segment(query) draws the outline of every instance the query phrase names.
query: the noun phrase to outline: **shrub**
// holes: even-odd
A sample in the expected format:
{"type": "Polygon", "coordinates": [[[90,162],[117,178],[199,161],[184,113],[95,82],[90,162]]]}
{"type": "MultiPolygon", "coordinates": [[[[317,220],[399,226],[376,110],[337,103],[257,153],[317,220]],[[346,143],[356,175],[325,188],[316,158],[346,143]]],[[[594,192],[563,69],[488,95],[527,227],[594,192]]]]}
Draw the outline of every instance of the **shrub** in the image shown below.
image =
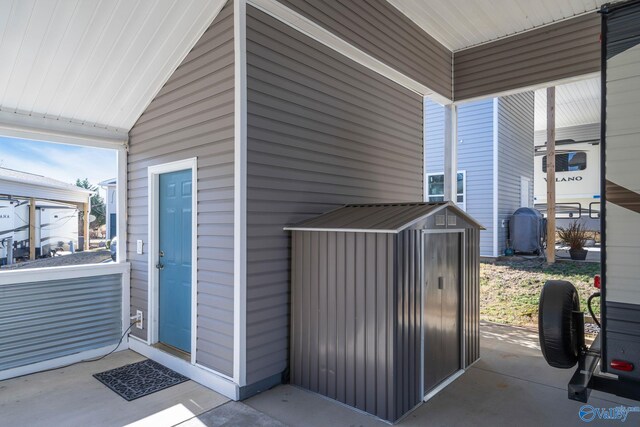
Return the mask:
{"type": "Polygon", "coordinates": [[[562,242],[569,246],[571,250],[579,250],[583,249],[587,239],[587,230],[580,224],[575,220],[570,226],[565,228],[561,227],[558,228],[558,235],[562,242]]]}

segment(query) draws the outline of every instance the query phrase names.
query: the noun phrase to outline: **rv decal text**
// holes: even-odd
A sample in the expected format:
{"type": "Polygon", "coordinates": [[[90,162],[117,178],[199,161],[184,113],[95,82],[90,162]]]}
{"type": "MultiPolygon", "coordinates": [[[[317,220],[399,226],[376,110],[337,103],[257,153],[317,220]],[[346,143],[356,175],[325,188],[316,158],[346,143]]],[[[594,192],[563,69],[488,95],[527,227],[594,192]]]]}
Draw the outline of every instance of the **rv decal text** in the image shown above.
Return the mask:
{"type": "MultiPolygon", "coordinates": [[[[581,176],[578,176],[574,177],[556,177],[556,182],[567,182],[578,181],[582,181],[583,177],[581,176]]],[[[545,183],[547,180],[546,176],[544,179],[545,183]]]]}

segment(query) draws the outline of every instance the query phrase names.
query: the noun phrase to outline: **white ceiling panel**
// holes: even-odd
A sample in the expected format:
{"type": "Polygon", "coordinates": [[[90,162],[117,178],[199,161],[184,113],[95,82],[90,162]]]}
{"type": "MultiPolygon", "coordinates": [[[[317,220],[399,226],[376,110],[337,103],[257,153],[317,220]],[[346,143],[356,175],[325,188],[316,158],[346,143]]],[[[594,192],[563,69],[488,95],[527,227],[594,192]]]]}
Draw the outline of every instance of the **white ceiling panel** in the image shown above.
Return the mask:
{"type": "MultiPolygon", "coordinates": [[[[601,92],[600,77],[567,84],[556,87],[556,128],[575,126],[600,122],[600,106],[601,92]]],[[[546,89],[540,89],[535,92],[535,130],[542,130],[546,129],[546,124],[547,100],[546,89]]]]}
{"type": "Polygon", "coordinates": [[[610,0],[463,0],[387,0],[450,50],[456,51],[483,43],[501,38],[588,12],[598,10],[604,3],[613,3],[610,0]]]}
{"type": "Polygon", "coordinates": [[[0,0],[0,111],[39,117],[125,132],[129,130],[155,95],[213,20],[225,1],[220,0],[0,0]]]}

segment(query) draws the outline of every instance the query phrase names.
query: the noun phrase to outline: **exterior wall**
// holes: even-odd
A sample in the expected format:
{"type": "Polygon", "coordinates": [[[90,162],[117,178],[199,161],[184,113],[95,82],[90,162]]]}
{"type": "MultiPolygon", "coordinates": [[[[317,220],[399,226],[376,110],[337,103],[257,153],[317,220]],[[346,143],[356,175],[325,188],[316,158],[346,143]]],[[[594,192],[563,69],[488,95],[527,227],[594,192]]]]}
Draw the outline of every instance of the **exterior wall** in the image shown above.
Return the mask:
{"type": "Polygon", "coordinates": [[[122,274],[112,274],[80,278],[0,285],[0,371],[57,358],[89,350],[116,344],[121,336],[122,280],[122,274]]]}
{"type": "Polygon", "coordinates": [[[234,72],[233,3],[229,2],[224,8],[144,112],[130,132],[130,147],[128,159],[128,259],[131,263],[131,311],[143,310],[145,322],[144,330],[133,329],[133,334],[145,340],[148,329],[147,318],[148,254],[136,255],[136,240],[148,241],[148,188],[147,167],[198,156],[198,223],[197,236],[198,276],[197,363],[227,375],[233,375],[233,222],[234,142],[234,72]]]}
{"type": "Polygon", "coordinates": [[[310,218],[347,203],[422,201],[422,98],[338,54],[271,17],[249,6],[247,10],[248,132],[247,267],[247,382],[251,383],[281,372],[287,367],[288,351],[290,237],[283,227],[310,218]]]}
{"type": "MultiPolygon", "coordinates": [[[[588,140],[600,140],[600,123],[595,123],[583,125],[560,128],[556,128],[556,139],[557,141],[565,139],[574,139],[576,142],[588,140]]],[[[546,130],[535,131],[534,141],[536,146],[546,144],[546,130]]]]}
{"type": "Polygon", "coordinates": [[[311,20],[380,61],[421,83],[449,99],[452,95],[452,53],[403,14],[385,0],[372,0],[365,2],[320,0],[277,0],[283,4],[311,20]]]}
{"type": "Polygon", "coordinates": [[[609,367],[612,360],[636,361],[640,356],[640,338],[639,334],[640,314],[640,291],[638,287],[640,272],[640,185],[638,170],[640,159],[640,122],[637,115],[640,92],[640,36],[640,3],[631,2],[620,7],[611,6],[610,12],[604,15],[606,32],[603,36],[604,47],[603,55],[606,59],[606,67],[603,71],[605,82],[602,98],[605,102],[603,146],[605,188],[602,196],[605,201],[603,212],[604,223],[602,275],[604,279],[601,298],[605,301],[603,315],[604,342],[603,346],[604,364],[606,370],[623,378],[640,379],[638,368],[631,372],[617,371],[609,367]]]}
{"type": "Polygon", "coordinates": [[[529,178],[529,206],[533,207],[534,175],[534,92],[526,92],[498,98],[498,254],[502,254],[505,248],[508,231],[508,222],[512,214],[521,206],[521,184],[520,177],[529,178]]]}
{"type": "Polygon", "coordinates": [[[600,71],[600,16],[596,12],[566,20],[472,48],[454,53],[454,97],[456,101],[483,96],[600,71]]]}
{"type": "MultiPolygon", "coordinates": [[[[458,109],[458,171],[466,170],[466,212],[483,225],[486,229],[481,232],[481,256],[493,256],[493,109],[493,100],[489,99],[460,105],[458,109]]],[[[425,103],[425,129],[426,173],[442,173],[444,169],[444,107],[428,99],[425,103]]]]}

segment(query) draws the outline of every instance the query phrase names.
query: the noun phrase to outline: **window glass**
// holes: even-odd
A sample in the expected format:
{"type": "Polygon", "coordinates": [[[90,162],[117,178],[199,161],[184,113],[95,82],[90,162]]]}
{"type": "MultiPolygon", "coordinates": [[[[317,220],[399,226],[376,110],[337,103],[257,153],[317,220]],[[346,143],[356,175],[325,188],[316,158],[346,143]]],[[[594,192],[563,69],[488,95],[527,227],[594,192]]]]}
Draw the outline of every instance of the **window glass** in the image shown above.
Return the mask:
{"type": "Polygon", "coordinates": [[[428,195],[444,195],[444,175],[430,175],[428,178],[428,195]]]}
{"type": "MultiPolygon", "coordinates": [[[[556,154],[555,158],[556,164],[556,172],[569,172],[585,170],[587,166],[586,161],[586,152],[568,152],[566,153],[562,153],[556,154]]],[[[546,174],[547,168],[547,156],[544,156],[542,162],[542,169],[546,174]]]]}
{"type": "MultiPolygon", "coordinates": [[[[433,175],[428,175],[427,179],[428,201],[431,202],[444,202],[444,174],[435,174],[433,175]]],[[[464,192],[465,184],[465,176],[464,172],[458,172],[457,177],[457,193],[456,202],[461,208],[465,209],[465,196],[464,192]]]]}

